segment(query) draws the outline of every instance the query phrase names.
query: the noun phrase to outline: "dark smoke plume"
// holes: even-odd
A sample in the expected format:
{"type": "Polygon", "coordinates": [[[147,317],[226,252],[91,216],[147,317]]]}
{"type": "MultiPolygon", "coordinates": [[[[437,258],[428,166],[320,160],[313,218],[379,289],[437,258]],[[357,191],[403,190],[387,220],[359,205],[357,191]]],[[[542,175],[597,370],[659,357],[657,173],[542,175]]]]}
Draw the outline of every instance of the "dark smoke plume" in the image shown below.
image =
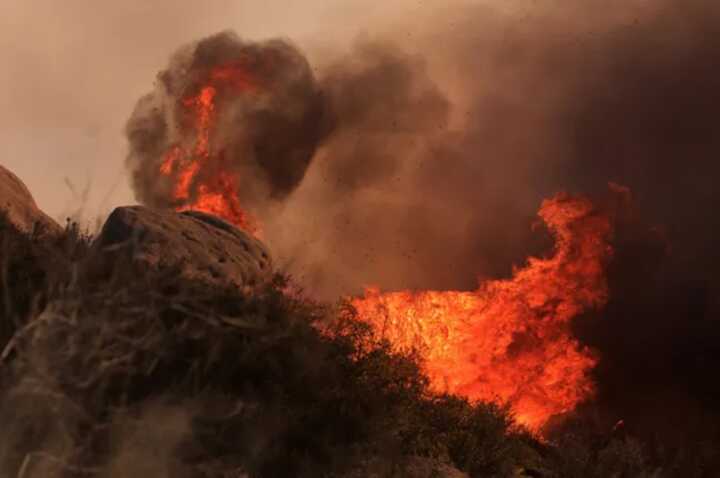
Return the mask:
{"type": "Polygon", "coordinates": [[[300,183],[312,158],[321,135],[321,98],[311,69],[304,56],[291,44],[281,39],[257,43],[243,41],[233,33],[223,32],[181,49],[172,58],[168,67],[158,75],[155,90],[139,101],[126,129],[130,147],[127,163],[132,173],[133,186],[138,200],[151,206],[170,207],[177,201],[171,194],[172,183],[159,179],[159,170],[168,151],[179,145],[190,151],[197,136],[187,104],[188,99],[196,96],[208,84],[217,86],[213,124],[209,141],[212,155],[223,160],[208,162],[210,169],[202,171],[202,176],[211,177],[218,172],[213,168],[219,167],[242,178],[243,187],[241,191],[243,203],[256,203],[260,200],[284,198],[300,183]],[[221,78],[223,68],[240,77],[231,81],[213,81],[214,75],[221,78]],[[240,79],[247,91],[236,92],[240,79]]]}
{"type": "MultiPolygon", "coordinates": [[[[282,77],[289,95],[305,114],[291,116],[297,109],[279,100],[273,105],[297,121],[259,123],[251,141],[285,144],[272,158],[276,165],[242,186],[254,191],[253,181],[266,181],[280,202],[255,201],[272,212],[262,217],[266,239],[279,259],[309,291],[326,298],[356,292],[369,283],[388,289],[474,289],[479,278],[504,276],[527,256],[546,250],[549,241],[530,227],[541,200],[561,190],[599,195],[611,181],[628,186],[635,199],[617,212],[618,232],[610,278],[610,302],[605,310],[576,324],[578,337],[598,351],[601,361],[596,373],[598,397],[592,408],[607,428],[620,418],[647,435],[720,437],[720,385],[714,375],[720,364],[720,282],[720,217],[714,205],[720,204],[720,123],[716,119],[720,102],[720,5],[710,0],[642,2],[585,0],[556,7],[549,1],[520,15],[503,13],[487,7],[465,7],[440,13],[407,45],[399,34],[359,42],[353,50],[320,68],[316,83],[310,74],[282,77]],[[273,167],[296,180],[282,181],[273,167]]],[[[129,129],[136,189],[139,200],[163,206],[156,171],[161,151],[174,141],[165,90],[182,91],[160,81],[157,93],[141,102],[129,129]]],[[[242,137],[255,117],[241,115],[243,128],[224,130],[242,137]]],[[[292,47],[292,65],[310,71],[292,47]]],[[[264,163],[254,150],[245,161],[264,163]]],[[[181,73],[179,58],[169,70],[181,73]]]]}

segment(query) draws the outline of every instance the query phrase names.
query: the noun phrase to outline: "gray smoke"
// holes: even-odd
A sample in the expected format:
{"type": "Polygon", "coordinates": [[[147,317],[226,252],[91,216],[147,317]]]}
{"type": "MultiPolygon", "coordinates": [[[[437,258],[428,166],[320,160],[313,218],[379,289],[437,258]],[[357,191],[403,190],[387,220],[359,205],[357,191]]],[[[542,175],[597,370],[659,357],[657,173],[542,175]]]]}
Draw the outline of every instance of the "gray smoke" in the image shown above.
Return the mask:
{"type": "Polygon", "coordinates": [[[130,147],[127,164],[132,173],[133,187],[139,202],[157,207],[168,207],[176,204],[171,190],[176,178],[161,178],[159,173],[165,154],[176,145],[191,152],[197,139],[191,108],[187,107],[187,99],[197,96],[203,87],[213,85],[216,89],[214,121],[209,142],[213,159],[200,174],[207,178],[215,177],[218,168],[242,178],[241,201],[251,205],[265,200],[285,198],[300,182],[315,152],[323,126],[320,94],[312,71],[304,56],[289,41],[275,40],[259,43],[247,42],[230,32],[223,32],[182,48],[173,56],[167,68],[159,74],[154,91],[139,100],[126,131],[130,147]],[[240,87],[233,81],[213,80],[212,74],[218,67],[242,70],[240,87]]]}
{"type": "MultiPolygon", "coordinates": [[[[651,432],[667,425],[667,434],[704,427],[718,411],[720,388],[707,374],[720,364],[718,315],[719,217],[713,205],[720,202],[719,140],[720,68],[715,60],[720,52],[720,4],[707,0],[641,2],[582,0],[569,5],[565,2],[540,2],[523,15],[478,6],[444,10],[423,23],[422,33],[405,39],[405,24],[391,34],[358,41],[353,49],[319,66],[308,101],[311,122],[294,124],[308,154],[304,163],[291,155],[273,157],[277,165],[304,179],[283,190],[284,200],[256,199],[265,238],[280,263],[310,292],[326,299],[357,292],[370,283],[386,289],[474,289],[479,278],[506,276],[529,255],[548,250],[549,240],[531,229],[540,201],[560,190],[592,194],[606,191],[609,180],[628,186],[636,198],[635,218],[619,225],[615,258],[610,273],[610,304],[600,315],[578,323],[578,336],[602,356],[597,372],[599,405],[610,424],[621,417],[651,432]],[[657,410],[650,410],[646,397],[652,397],[657,410]],[[656,225],[663,234],[649,232],[656,225]]],[[[156,157],[149,176],[135,175],[139,198],[149,203],[158,185],[156,157]]],[[[154,126],[155,136],[137,132],[139,145],[155,145],[169,134],[154,126]]],[[[262,173],[241,183],[250,191],[266,180],[262,173]]],[[[168,124],[159,113],[148,124],[168,124]]]]}

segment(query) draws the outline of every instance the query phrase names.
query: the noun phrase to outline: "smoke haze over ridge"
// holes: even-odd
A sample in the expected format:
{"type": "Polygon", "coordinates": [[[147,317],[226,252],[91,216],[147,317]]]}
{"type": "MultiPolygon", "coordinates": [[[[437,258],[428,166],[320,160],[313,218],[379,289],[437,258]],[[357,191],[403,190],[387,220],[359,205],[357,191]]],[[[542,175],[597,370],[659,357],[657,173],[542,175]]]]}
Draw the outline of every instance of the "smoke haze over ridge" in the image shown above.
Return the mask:
{"type": "MultiPolygon", "coordinates": [[[[231,27],[243,38],[296,37],[317,79],[333,123],[299,185],[282,203],[270,202],[260,207],[267,240],[275,254],[309,291],[329,299],[371,283],[387,288],[472,289],[480,277],[501,277],[530,253],[540,253],[547,244],[531,227],[540,199],[560,190],[598,195],[611,180],[630,187],[635,197],[635,214],[618,240],[618,257],[611,281],[611,301],[606,312],[579,325],[579,334],[605,357],[600,370],[601,394],[616,418],[642,416],[649,402],[661,396],[659,409],[678,408],[670,426],[685,419],[686,407],[705,409],[718,399],[718,390],[703,379],[718,364],[717,233],[720,225],[712,205],[718,202],[718,126],[713,116],[719,105],[720,72],[713,61],[719,50],[720,7],[710,0],[634,2],[584,0],[579,2],[513,2],[514,8],[465,1],[446,7],[409,8],[405,2],[385,21],[377,6],[345,35],[338,33],[361,8],[359,1],[326,14],[322,27],[310,7],[291,12],[268,31],[250,21],[228,26],[226,12],[241,13],[223,1],[207,11],[185,2],[175,10],[166,4],[145,10],[116,6],[122,20],[114,42],[81,46],[83,34],[60,35],[71,14],[57,5],[39,14],[37,37],[67,38],[65,42],[47,42],[49,51],[69,62],[54,64],[43,51],[46,42],[22,44],[17,28],[1,38],[7,60],[14,67],[3,90],[26,94],[2,96],[4,131],[17,131],[2,162],[29,182],[43,207],[58,201],[57,191],[65,165],[78,156],[89,156],[101,168],[120,172],[124,154],[119,132],[135,100],[151,88],[152,79],[176,47],[231,27]],[[51,184],[48,172],[38,175],[28,159],[44,162],[59,180],[51,184]],[[192,29],[183,25],[191,16],[199,19],[192,29]],[[148,18],[136,29],[128,28],[137,18],[148,18]],[[55,129],[57,124],[68,124],[69,135],[55,129]]],[[[97,11],[88,3],[78,2],[92,36],[112,22],[97,23],[97,11]]],[[[112,197],[119,202],[130,200],[128,190],[112,197]]],[[[15,6],[29,21],[33,10],[15,6]]],[[[278,5],[264,14],[282,12],[278,5]]]]}

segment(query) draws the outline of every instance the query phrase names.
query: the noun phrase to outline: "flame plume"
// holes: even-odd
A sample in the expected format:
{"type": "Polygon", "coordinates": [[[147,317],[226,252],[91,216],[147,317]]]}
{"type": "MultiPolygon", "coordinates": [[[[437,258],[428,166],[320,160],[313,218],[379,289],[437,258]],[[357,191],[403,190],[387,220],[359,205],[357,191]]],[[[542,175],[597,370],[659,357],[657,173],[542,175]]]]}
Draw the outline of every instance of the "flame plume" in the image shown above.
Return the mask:
{"type": "Polygon", "coordinates": [[[174,199],[178,202],[177,211],[196,210],[215,215],[250,233],[259,233],[257,224],[242,208],[239,200],[238,179],[225,168],[210,168],[216,171],[216,175],[203,177],[200,173],[212,162],[221,163],[223,159],[222,154],[212,154],[210,144],[216,113],[217,84],[228,84],[234,87],[235,92],[240,93],[252,90],[248,75],[237,65],[224,65],[212,70],[209,76],[212,84],[202,87],[199,93],[184,100],[183,104],[192,116],[196,139],[192,151],[186,151],[181,145],[173,145],[165,155],[159,171],[162,175],[174,178],[175,182],[173,193],[174,199]]]}
{"type": "Polygon", "coordinates": [[[550,229],[556,241],[554,254],[547,258],[530,258],[524,267],[515,270],[512,279],[488,281],[472,292],[445,291],[403,292],[382,293],[378,288],[368,288],[364,296],[351,301],[360,319],[372,325],[377,339],[387,339],[397,351],[417,350],[434,390],[462,395],[472,400],[497,401],[510,404],[518,422],[536,431],[552,416],[573,410],[577,404],[591,397],[595,389],[588,373],[597,364],[597,358],[591,350],[581,346],[571,334],[570,321],[585,309],[603,306],[607,300],[607,288],[604,270],[611,253],[608,242],[611,231],[609,218],[597,213],[589,200],[560,195],[543,202],[539,215],[550,229]]]}
{"type": "Polygon", "coordinates": [[[132,185],[139,202],[154,208],[195,209],[215,215],[251,233],[259,234],[259,225],[254,216],[263,214],[264,209],[287,198],[301,182],[320,142],[327,134],[325,104],[313,72],[304,55],[290,42],[283,40],[256,42],[244,40],[232,32],[222,32],[181,48],[172,56],[166,69],[160,72],[154,90],[139,100],[126,128],[129,145],[127,163],[132,175],[132,185]]]}

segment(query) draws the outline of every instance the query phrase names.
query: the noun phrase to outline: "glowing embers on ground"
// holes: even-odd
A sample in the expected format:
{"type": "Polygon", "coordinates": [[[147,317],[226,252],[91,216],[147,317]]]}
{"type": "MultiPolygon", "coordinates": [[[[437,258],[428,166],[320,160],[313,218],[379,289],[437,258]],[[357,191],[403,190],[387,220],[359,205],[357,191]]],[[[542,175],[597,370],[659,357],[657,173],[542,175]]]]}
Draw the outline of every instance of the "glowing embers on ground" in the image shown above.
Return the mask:
{"type": "Polygon", "coordinates": [[[254,88],[249,76],[239,65],[229,64],[217,67],[208,73],[207,84],[201,88],[197,94],[190,96],[182,101],[182,106],[192,119],[192,134],[194,141],[193,147],[185,148],[180,145],[174,145],[165,153],[159,172],[173,181],[173,198],[179,211],[196,210],[215,215],[250,233],[258,233],[258,225],[240,205],[237,172],[223,164],[223,154],[212,150],[211,139],[218,110],[217,101],[220,87],[225,94],[241,94],[254,88]]]}
{"type": "Polygon", "coordinates": [[[597,364],[597,358],[573,338],[569,322],[585,309],[603,306],[607,300],[605,265],[611,254],[608,242],[611,231],[609,219],[596,211],[588,200],[559,195],[543,202],[539,214],[553,234],[556,242],[554,254],[547,258],[530,258],[524,267],[515,270],[512,279],[485,282],[474,292],[440,291],[408,291],[383,293],[375,287],[366,290],[364,297],[351,300],[360,319],[372,325],[377,338],[386,338],[397,351],[418,351],[434,391],[458,394],[473,400],[499,401],[510,405],[519,423],[537,431],[552,416],[573,410],[577,404],[591,397],[595,390],[588,372],[597,364]]]}

